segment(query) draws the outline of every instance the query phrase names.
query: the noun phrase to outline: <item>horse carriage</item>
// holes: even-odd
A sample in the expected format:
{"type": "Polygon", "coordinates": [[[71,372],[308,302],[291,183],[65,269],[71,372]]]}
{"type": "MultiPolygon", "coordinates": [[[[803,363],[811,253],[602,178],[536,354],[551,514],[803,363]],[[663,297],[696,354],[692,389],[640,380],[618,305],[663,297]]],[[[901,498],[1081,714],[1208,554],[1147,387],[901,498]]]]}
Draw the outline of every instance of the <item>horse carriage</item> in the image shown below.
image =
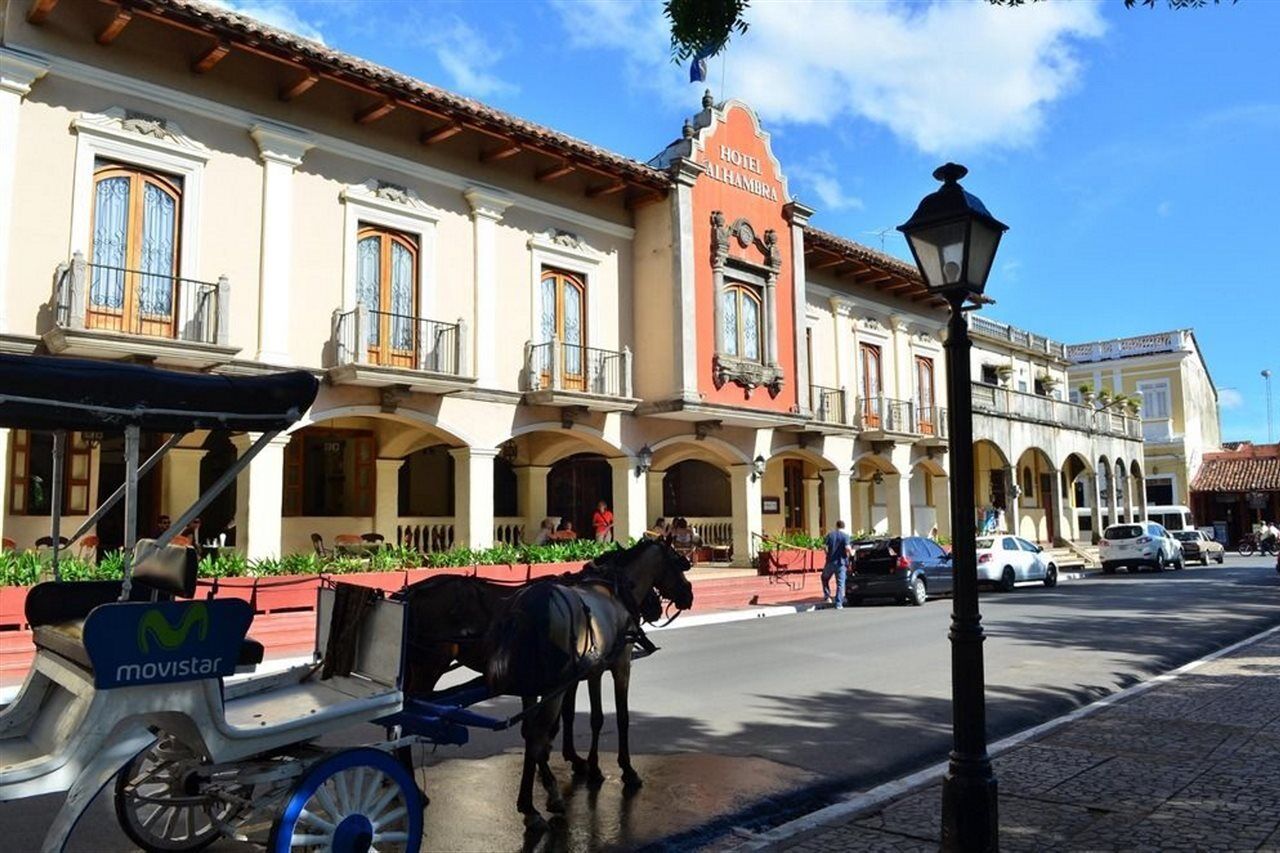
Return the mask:
{"type": "MultiPolygon", "coordinates": [[[[54,430],[52,561],[56,579],[60,538],[58,509],[67,430],[124,432],[125,482],[69,540],[73,544],[115,503],[124,500],[126,567],[121,581],[45,582],[31,589],[26,606],[36,657],[16,699],[0,711],[0,803],[65,791],[64,803],[46,832],[42,850],[61,851],[90,802],[113,778],[115,810],[123,831],[145,851],[195,851],[222,837],[259,843],[271,851],[416,851],[420,847],[426,798],[417,785],[408,747],[415,743],[462,744],[471,726],[499,730],[521,721],[526,730],[526,765],[520,810],[539,819],[528,794],[534,766],[545,775],[548,744],[565,694],[585,677],[598,706],[600,673],[629,665],[631,633],[640,595],[659,588],[684,608],[693,598],[665,546],[654,546],[645,570],[605,569],[568,612],[552,591],[535,597],[503,627],[516,652],[498,656],[498,670],[449,690],[434,691],[439,676],[462,663],[484,671],[491,661],[474,659],[495,612],[481,593],[470,589],[472,608],[405,591],[390,597],[362,587],[326,583],[318,593],[315,664],[227,683],[225,677],[253,672],[264,651],[248,634],[254,610],[241,599],[196,599],[196,554],[171,542],[269,442],[301,417],[317,395],[317,380],[303,371],[256,377],[194,375],[136,366],[30,356],[0,356],[0,427],[54,430]],[[139,481],[185,433],[210,429],[248,432],[255,440],[227,471],[159,536],[135,541],[139,481]],[[512,657],[539,645],[522,634],[539,603],[563,611],[561,645],[580,646],[559,669],[525,665],[512,657]],[[326,749],[317,739],[358,722],[380,725],[385,737],[356,748],[326,749]],[[483,716],[467,707],[500,692],[524,697],[523,713],[506,720],[483,716]],[[170,434],[149,459],[139,460],[142,431],[170,434]],[[611,590],[625,605],[612,625],[591,597],[607,598],[611,590]]],[[[593,762],[599,729],[593,713],[593,762]]],[[[538,626],[556,621],[534,614],[538,626]]]]}

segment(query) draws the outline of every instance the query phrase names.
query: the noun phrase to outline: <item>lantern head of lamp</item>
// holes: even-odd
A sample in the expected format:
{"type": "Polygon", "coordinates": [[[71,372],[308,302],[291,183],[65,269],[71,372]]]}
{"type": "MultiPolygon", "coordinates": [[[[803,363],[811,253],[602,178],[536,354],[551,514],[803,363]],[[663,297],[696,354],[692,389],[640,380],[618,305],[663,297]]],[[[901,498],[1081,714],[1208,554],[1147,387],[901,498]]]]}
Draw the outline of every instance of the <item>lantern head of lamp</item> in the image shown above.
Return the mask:
{"type": "Polygon", "coordinates": [[[765,459],[760,454],[752,461],[752,479],[757,480],[764,476],[767,464],[765,459]]]}
{"type": "Polygon", "coordinates": [[[653,461],[653,450],[646,444],[637,452],[637,471],[641,474],[647,474],[651,469],[653,461]]]}
{"type": "Polygon", "coordinates": [[[1000,238],[1008,228],[992,216],[978,198],[964,190],[958,181],[968,173],[966,167],[948,162],[933,172],[934,178],[943,182],[943,187],[922,199],[912,217],[897,229],[905,235],[928,291],[937,294],[961,293],[977,295],[983,293],[1000,238]]]}

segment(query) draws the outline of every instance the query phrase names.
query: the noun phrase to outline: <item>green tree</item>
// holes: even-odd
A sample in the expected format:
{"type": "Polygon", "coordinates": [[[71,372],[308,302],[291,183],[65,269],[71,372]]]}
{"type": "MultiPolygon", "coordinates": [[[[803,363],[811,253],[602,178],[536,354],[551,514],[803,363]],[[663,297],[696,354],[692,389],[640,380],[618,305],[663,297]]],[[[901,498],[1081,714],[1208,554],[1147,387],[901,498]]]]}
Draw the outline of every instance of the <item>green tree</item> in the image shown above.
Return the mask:
{"type": "Polygon", "coordinates": [[[663,15],[670,20],[672,58],[674,62],[686,61],[696,56],[708,57],[716,55],[726,46],[734,33],[745,34],[749,26],[744,16],[751,0],[664,0],[663,15]]]}

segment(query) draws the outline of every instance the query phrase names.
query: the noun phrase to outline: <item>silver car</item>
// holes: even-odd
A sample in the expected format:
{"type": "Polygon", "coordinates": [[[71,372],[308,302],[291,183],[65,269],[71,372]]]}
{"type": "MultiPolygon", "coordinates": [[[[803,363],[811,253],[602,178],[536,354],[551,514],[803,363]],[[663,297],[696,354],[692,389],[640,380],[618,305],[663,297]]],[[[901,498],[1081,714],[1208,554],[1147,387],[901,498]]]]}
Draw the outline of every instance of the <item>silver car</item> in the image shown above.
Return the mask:
{"type": "Polygon", "coordinates": [[[1111,574],[1122,566],[1132,573],[1147,568],[1161,571],[1168,567],[1175,569],[1184,569],[1184,560],[1181,545],[1162,525],[1147,521],[1145,522],[1112,525],[1106,529],[1099,544],[1100,555],[1104,573],[1111,574]]]}
{"type": "Polygon", "coordinates": [[[1208,566],[1211,559],[1220,565],[1224,562],[1225,550],[1222,544],[1205,535],[1202,531],[1175,531],[1171,534],[1179,541],[1183,552],[1184,560],[1190,561],[1199,560],[1204,566],[1208,566]]]}

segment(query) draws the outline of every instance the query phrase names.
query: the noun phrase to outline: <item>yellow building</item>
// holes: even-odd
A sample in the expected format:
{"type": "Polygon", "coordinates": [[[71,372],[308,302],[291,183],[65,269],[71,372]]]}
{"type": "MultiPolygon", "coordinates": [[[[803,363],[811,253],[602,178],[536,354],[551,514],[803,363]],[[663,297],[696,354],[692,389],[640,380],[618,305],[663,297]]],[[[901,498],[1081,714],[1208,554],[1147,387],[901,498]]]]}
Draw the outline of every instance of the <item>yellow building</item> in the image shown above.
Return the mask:
{"type": "Polygon", "coordinates": [[[1198,472],[1205,454],[1221,448],[1219,401],[1217,391],[1192,329],[1179,330],[1071,345],[1066,350],[1072,365],[1069,372],[1072,398],[1122,395],[1140,401],[1147,500],[1151,506],[1190,506],[1190,484],[1198,472]]]}

